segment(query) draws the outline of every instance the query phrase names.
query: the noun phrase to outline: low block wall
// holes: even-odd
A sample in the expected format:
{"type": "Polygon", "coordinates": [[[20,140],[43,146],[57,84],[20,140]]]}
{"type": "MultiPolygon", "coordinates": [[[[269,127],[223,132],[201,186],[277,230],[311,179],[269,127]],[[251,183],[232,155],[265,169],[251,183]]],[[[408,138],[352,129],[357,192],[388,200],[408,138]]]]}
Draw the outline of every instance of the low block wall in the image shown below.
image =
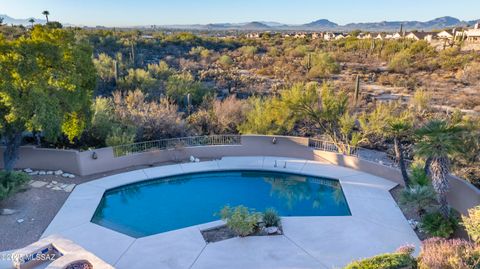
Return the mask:
{"type": "MultiPolygon", "coordinates": [[[[140,153],[115,158],[112,148],[103,148],[94,150],[98,159],[92,159],[92,151],[61,150],[37,148],[30,146],[22,147],[20,151],[20,157],[15,167],[49,170],[61,170],[84,176],[102,173],[134,166],[145,165],[178,160],[186,160],[192,155],[201,159],[215,159],[227,156],[276,156],[298,158],[319,161],[325,161],[337,165],[355,169],[394,181],[399,184],[403,184],[403,180],[399,170],[376,163],[364,160],[351,156],[346,156],[336,153],[317,150],[308,147],[308,138],[276,136],[276,144],[272,143],[273,136],[247,135],[242,137],[241,145],[229,145],[194,147],[187,147],[181,150],[159,150],[140,153]]],[[[450,177],[451,191],[448,197],[449,201],[454,208],[463,213],[468,209],[480,204],[480,190],[463,180],[456,177],[450,177]]],[[[3,154],[0,154],[0,164],[3,168],[3,154]]]]}

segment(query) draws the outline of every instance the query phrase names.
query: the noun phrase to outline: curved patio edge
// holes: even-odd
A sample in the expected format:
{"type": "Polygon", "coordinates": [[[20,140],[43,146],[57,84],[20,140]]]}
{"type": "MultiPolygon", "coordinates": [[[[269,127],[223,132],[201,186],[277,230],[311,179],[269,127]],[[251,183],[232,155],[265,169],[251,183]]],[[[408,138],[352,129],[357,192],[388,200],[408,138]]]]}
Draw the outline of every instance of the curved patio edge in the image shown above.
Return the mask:
{"type": "Polygon", "coordinates": [[[58,234],[71,240],[118,268],[145,268],[155,266],[168,269],[172,261],[177,264],[177,268],[223,268],[225,261],[234,268],[247,268],[251,265],[264,263],[269,268],[278,268],[284,266],[296,266],[301,261],[302,268],[331,268],[345,265],[352,260],[392,251],[402,245],[413,244],[419,249],[421,243],[391,196],[389,191],[398,184],[389,180],[357,170],[330,164],[326,161],[315,161],[298,158],[271,156],[243,156],[241,157],[226,157],[216,160],[194,163],[184,163],[141,169],[102,178],[78,185],[71,194],[43,235],[58,234]],[[140,238],[134,238],[90,222],[104,192],[109,189],[124,185],[151,179],[187,173],[229,170],[266,170],[331,178],[339,180],[351,211],[351,216],[331,217],[282,217],[284,235],[273,237],[234,238],[216,243],[206,244],[199,231],[223,223],[219,222],[202,224],[140,238]],[[251,252],[254,248],[255,253],[249,253],[249,259],[239,259],[238,254],[251,252]],[[275,162],[283,164],[275,167],[275,162]]]}

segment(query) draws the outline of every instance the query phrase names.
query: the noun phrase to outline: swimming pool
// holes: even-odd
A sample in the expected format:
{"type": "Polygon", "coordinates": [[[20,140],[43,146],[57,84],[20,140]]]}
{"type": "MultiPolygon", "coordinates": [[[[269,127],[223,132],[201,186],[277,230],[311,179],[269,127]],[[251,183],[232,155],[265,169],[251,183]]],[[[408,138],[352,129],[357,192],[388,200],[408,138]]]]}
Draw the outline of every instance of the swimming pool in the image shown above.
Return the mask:
{"type": "Polygon", "coordinates": [[[242,205],[260,212],[271,207],[275,208],[281,216],[347,216],[351,214],[340,184],[337,180],[293,174],[262,171],[217,171],[187,174],[156,179],[123,186],[109,190],[105,193],[91,221],[100,225],[137,238],[205,223],[220,219],[218,212],[226,205],[235,206],[242,205]]]}

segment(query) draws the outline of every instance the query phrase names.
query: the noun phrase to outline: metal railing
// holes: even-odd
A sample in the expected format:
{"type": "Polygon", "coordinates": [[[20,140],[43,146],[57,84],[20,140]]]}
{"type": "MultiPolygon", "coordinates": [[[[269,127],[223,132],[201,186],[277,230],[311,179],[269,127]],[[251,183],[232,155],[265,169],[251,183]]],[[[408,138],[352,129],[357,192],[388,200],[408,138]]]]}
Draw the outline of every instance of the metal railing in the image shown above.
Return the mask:
{"type": "MultiPolygon", "coordinates": [[[[366,148],[350,146],[344,144],[340,144],[341,148],[333,142],[325,140],[309,138],[308,145],[310,147],[318,150],[337,153],[349,156],[353,156],[363,160],[365,160],[378,163],[382,165],[397,168],[399,167],[399,162],[396,156],[382,152],[366,149],[366,148]],[[369,152],[376,152],[378,155],[375,157],[370,156],[369,152]]],[[[404,161],[407,169],[411,166],[412,162],[413,161],[405,159],[404,161]]]]}
{"type": "Polygon", "coordinates": [[[317,139],[309,138],[308,142],[308,146],[315,149],[330,152],[340,153],[346,155],[353,156],[357,156],[358,158],[358,152],[359,148],[357,147],[351,146],[344,144],[339,145],[334,143],[330,141],[317,139]]]}
{"type": "Polygon", "coordinates": [[[241,135],[213,135],[211,136],[203,136],[187,137],[168,139],[140,142],[137,143],[113,146],[113,151],[114,157],[118,157],[125,156],[133,154],[157,150],[178,149],[185,147],[211,146],[214,145],[241,145],[241,135]]]}

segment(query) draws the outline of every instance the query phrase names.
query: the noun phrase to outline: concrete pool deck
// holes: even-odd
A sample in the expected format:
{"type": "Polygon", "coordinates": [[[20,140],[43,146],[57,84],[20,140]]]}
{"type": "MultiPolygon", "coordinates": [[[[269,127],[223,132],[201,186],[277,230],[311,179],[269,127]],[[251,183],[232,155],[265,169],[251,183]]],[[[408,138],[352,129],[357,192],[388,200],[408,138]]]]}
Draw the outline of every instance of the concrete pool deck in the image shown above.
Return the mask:
{"type": "Polygon", "coordinates": [[[421,243],[411,228],[389,192],[397,183],[362,172],[325,163],[290,158],[274,157],[225,157],[220,160],[153,167],[110,176],[78,185],[43,234],[43,237],[53,234],[58,234],[71,240],[117,268],[124,269],[147,268],[185,269],[222,268],[340,268],[353,260],[393,251],[400,246],[407,244],[415,245],[418,251],[421,243]],[[108,189],[144,180],[191,172],[240,169],[245,170],[267,170],[333,178],[339,180],[350,208],[352,215],[336,217],[282,217],[284,236],[234,238],[219,242],[206,244],[199,230],[221,224],[221,221],[199,225],[137,239],[90,222],[104,192],[108,189]],[[274,167],[275,160],[279,166],[274,167]]]}

